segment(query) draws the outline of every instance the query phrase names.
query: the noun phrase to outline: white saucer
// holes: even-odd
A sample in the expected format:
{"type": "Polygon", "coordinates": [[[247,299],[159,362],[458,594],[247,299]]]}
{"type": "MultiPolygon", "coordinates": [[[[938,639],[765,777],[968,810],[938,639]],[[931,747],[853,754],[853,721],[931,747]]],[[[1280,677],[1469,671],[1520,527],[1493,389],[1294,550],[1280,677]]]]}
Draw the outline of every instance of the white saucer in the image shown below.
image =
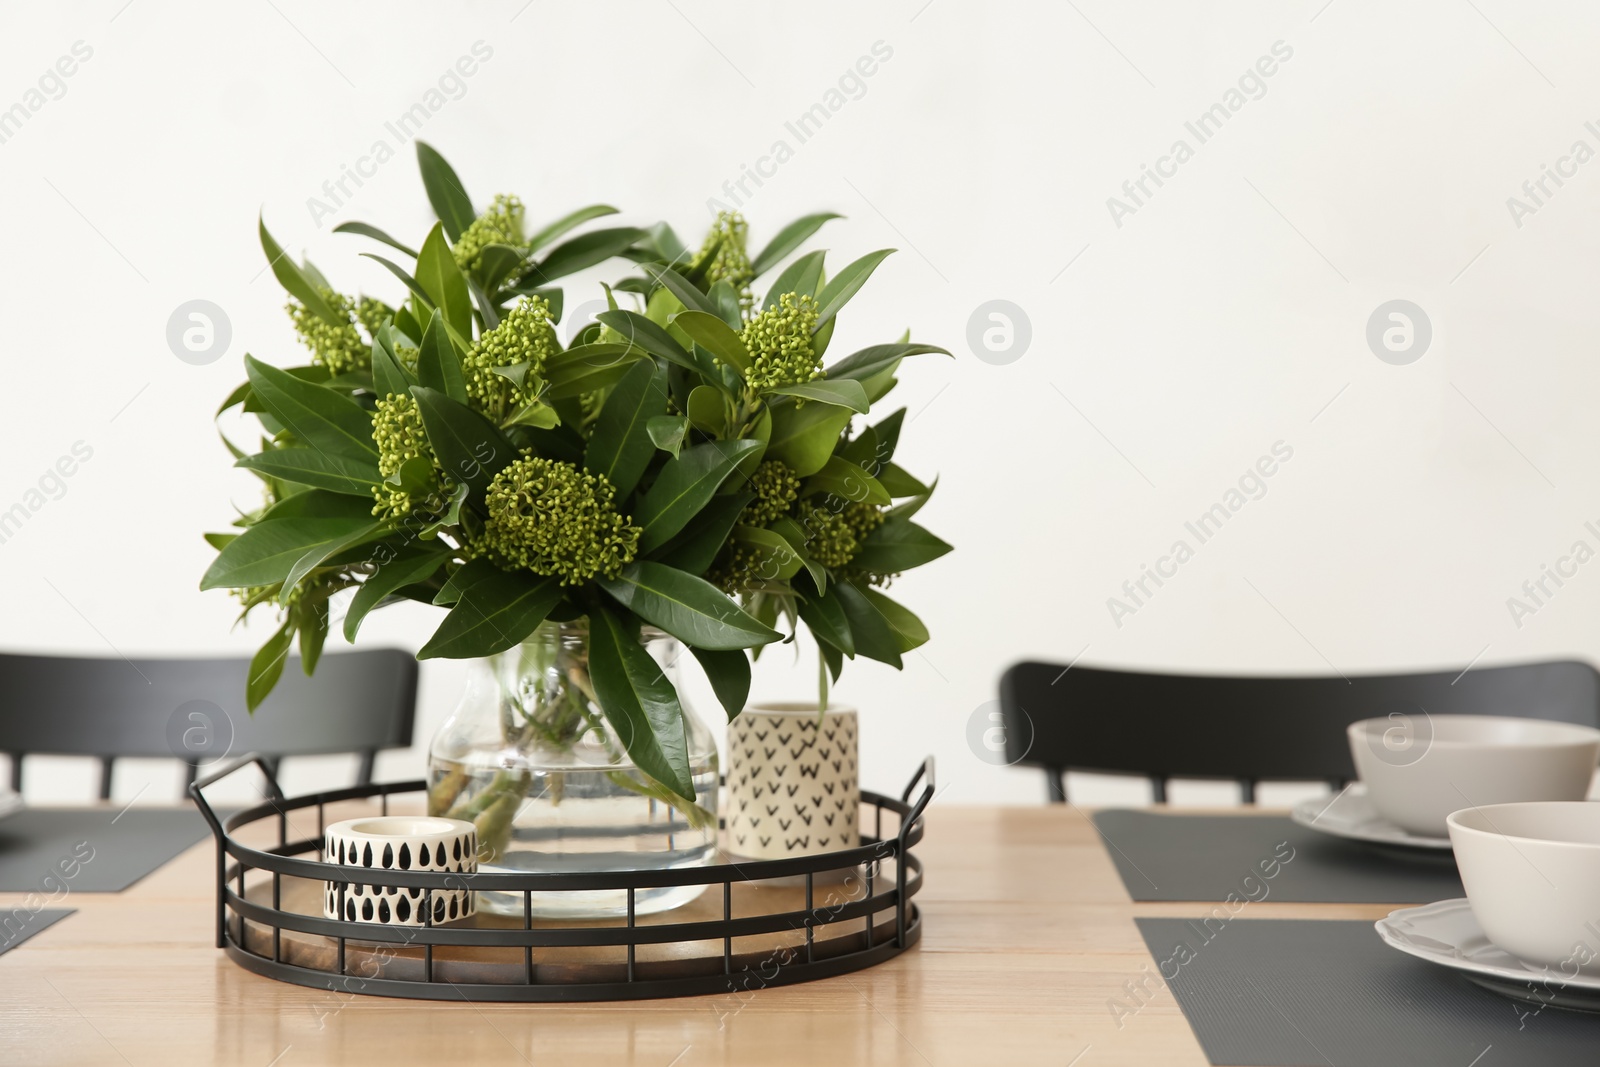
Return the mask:
{"type": "Polygon", "coordinates": [[[1527,964],[1490,942],[1472,914],[1468,900],[1458,898],[1395,911],[1375,923],[1376,932],[1385,943],[1407,954],[1457,971],[1472,982],[1518,1001],[1600,1013],[1600,977],[1589,975],[1569,976],[1556,968],[1527,964]]]}
{"type": "Polygon", "coordinates": [[[1363,783],[1352,783],[1334,798],[1319,797],[1309,798],[1295,805],[1290,818],[1297,824],[1339,837],[1389,845],[1432,850],[1448,850],[1452,847],[1448,836],[1434,837],[1414,834],[1385,819],[1373,808],[1363,783]]]}

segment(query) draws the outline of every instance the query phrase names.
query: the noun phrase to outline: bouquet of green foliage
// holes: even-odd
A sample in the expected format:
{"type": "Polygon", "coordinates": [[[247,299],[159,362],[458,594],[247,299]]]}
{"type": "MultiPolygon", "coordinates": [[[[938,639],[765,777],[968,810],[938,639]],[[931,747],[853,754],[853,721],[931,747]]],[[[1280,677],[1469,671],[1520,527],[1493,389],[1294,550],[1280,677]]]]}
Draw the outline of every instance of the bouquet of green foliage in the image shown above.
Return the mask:
{"type": "Polygon", "coordinates": [[[790,224],[752,259],[741,217],[721,215],[699,251],[689,252],[667,225],[576,230],[616,209],[599,204],[569,214],[528,235],[521,201],[502,195],[480,216],[448,163],[419,142],[422,179],[439,221],[415,251],[372,225],[350,222],[337,228],[376,240],[415,263],[410,270],[370,252],[407,290],[399,305],[339,295],[309,262],[296,264],[261,225],[261,242],[313,362],[285,370],[246,356],[248,379],[222,405],[255,414],[264,429],[259,452],[230,451],[266,484],[262,508],[235,520],[241,532],[206,535],[219,552],[200,588],[231,588],[249,610],[273,602],[283,621],[252,661],[247,696],[252,711],[275,685],[296,634],[306,674],[313,672],[329,626],[329,598],[354,586],[342,623],[349,641],[371,609],[405,598],[449,609],[418,657],[483,658],[518,645],[544,621],[588,620],[593,692],[638,769],[692,801],[679,698],[638,641],[644,623],[672,634],[697,658],[730,718],[740,713],[751,683],[747,651],[793,637],[804,622],[822,650],[821,691],[856,654],[894,665],[929,636],[918,618],[882,592],[893,576],[950,550],[911,519],[933,490],[893,463],[905,409],[852,432],[852,422],[892,389],[901,358],[945,349],[902,341],[867,347],[823,368],[839,313],[889,252],[871,253],[827,278],[821,250],[796,257],[757,298],[754,285],[835,215],[812,215],[790,224]],[[609,307],[562,345],[556,332],[564,302],[556,280],[620,256],[639,271],[604,289],[609,307]]]}

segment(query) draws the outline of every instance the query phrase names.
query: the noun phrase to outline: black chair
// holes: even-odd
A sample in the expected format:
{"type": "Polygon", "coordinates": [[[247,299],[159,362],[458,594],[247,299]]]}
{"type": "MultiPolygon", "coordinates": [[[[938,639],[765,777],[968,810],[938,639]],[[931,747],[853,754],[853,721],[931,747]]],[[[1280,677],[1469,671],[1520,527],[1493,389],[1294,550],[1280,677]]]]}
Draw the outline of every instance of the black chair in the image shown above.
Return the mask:
{"type": "Polygon", "coordinates": [[[419,667],[412,656],[399,650],[384,649],[325,655],[312,678],[305,677],[297,659],[290,659],[276,688],[252,716],[245,707],[247,659],[119,659],[0,654],[0,751],[11,756],[11,788],[21,792],[24,756],[32,754],[96,756],[101,761],[100,798],[110,797],[114,759],[121,757],[174,757],[187,761],[191,783],[199,763],[218,760],[228,753],[262,753],[274,770],[283,756],[343,753],[360,753],[359,784],[370,783],[377,751],[411,746],[419,667]]]}
{"type": "Polygon", "coordinates": [[[1156,674],[1026,662],[1010,667],[1000,679],[1001,709],[1008,762],[1045,768],[1051,802],[1066,802],[1064,772],[1069,769],[1149,776],[1157,802],[1166,802],[1167,782],[1171,777],[1232,779],[1240,782],[1245,803],[1254,803],[1256,784],[1262,779],[1327,781],[1338,790],[1355,776],[1345,731],[1351,721],[1397,714],[1494,714],[1557,720],[1600,727],[1600,675],[1588,662],[1556,661],[1438,673],[1336,677],[1236,677],[1156,674]]]}

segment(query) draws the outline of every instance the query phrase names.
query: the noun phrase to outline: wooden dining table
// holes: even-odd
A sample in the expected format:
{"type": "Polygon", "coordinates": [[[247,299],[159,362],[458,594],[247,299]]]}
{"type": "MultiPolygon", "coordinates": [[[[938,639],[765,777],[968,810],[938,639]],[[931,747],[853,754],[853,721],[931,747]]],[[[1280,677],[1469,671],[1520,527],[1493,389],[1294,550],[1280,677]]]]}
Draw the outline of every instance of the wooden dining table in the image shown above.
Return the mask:
{"type": "MultiPolygon", "coordinates": [[[[921,945],[877,967],[831,979],[720,995],[648,1001],[564,1004],[442,1003],[320,991],[256,976],[233,964],[215,946],[215,844],[208,838],[119,894],[74,893],[52,905],[78,911],[0,957],[0,1062],[6,1065],[219,1064],[282,1067],[316,1064],[637,1064],[659,1067],[706,1065],[1076,1065],[1203,1065],[1208,1062],[1170,991],[1159,982],[1136,917],[1200,917],[1210,903],[1132,903],[1088,814],[1076,806],[982,807],[933,804],[919,851],[925,865],[921,945]],[[1142,990],[1132,1014],[1129,982],[1142,990]]],[[[1387,905],[1262,903],[1251,905],[1253,918],[1378,919],[1392,909],[1387,905]]],[[[22,905],[21,894],[0,894],[0,914],[22,905]]]]}

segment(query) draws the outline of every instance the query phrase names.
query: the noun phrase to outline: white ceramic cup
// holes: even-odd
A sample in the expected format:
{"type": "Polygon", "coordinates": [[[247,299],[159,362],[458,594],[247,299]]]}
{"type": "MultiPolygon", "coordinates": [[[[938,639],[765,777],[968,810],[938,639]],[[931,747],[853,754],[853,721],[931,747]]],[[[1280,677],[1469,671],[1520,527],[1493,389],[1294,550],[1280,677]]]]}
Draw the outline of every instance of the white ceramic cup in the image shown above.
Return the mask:
{"type": "Polygon", "coordinates": [[[1536,967],[1549,968],[1550,977],[1600,974],[1600,804],[1578,801],[1497,804],[1453,812],[1448,819],[1449,836],[1474,917],[1494,944],[1536,967]]]}
{"type": "MultiPolygon", "coordinates": [[[[474,824],[462,820],[415,816],[379,816],[342,821],[326,827],[323,845],[323,861],[330,863],[381,870],[468,873],[476,870],[477,835],[474,824]]],[[[426,908],[430,900],[436,925],[473,915],[476,899],[470,890],[434,890],[431,895],[421,888],[325,881],[324,916],[391,926],[419,926],[427,924],[426,908]]]]}
{"type": "Polygon", "coordinates": [[[1600,730],[1575,724],[1538,719],[1471,715],[1401,716],[1363,720],[1350,725],[1347,732],[1354,764],[1374,808],[1385,818],[1413,834],[1445,837],[1448,814],[1467,807],[1523,801],[1578,801],[1587,796],[1600,753],[1600,730]]]}

